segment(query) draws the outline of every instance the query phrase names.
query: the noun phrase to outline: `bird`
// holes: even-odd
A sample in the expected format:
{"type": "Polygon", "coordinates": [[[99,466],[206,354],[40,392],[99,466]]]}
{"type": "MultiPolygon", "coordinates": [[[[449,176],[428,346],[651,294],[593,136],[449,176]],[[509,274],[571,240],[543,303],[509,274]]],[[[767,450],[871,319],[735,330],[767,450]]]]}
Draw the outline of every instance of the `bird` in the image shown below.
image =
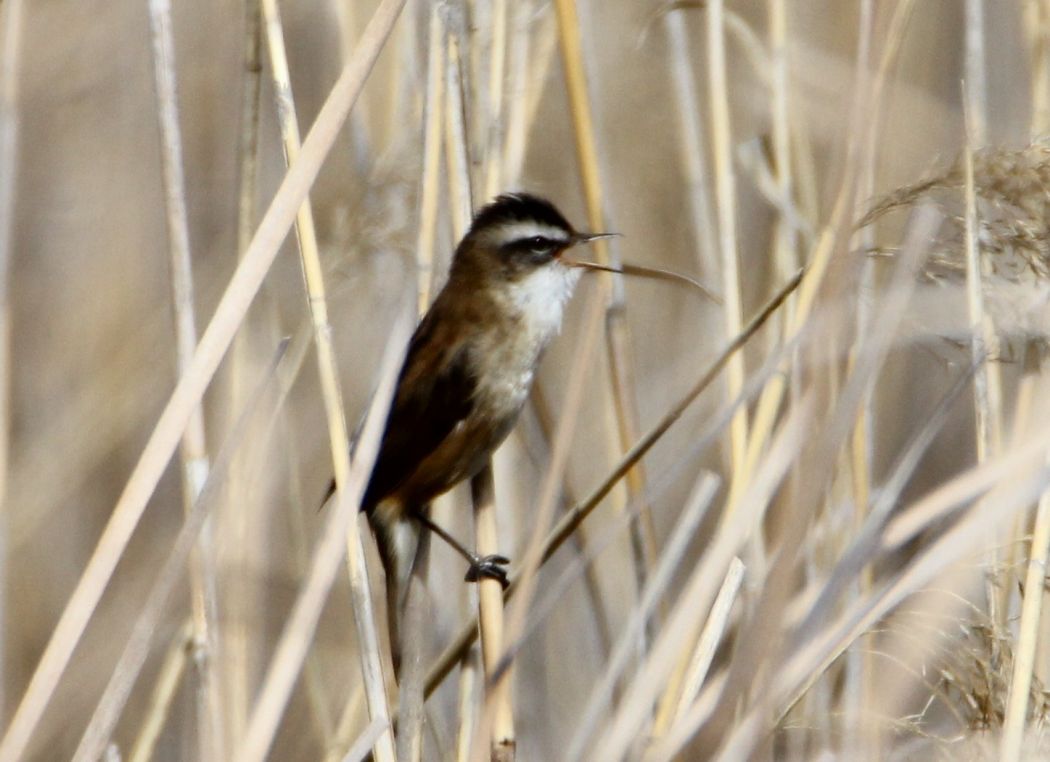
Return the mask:
{"type": "Polygon", "coordinates": [[[563,256],[571,248],[616,234],[578,232],[549,200],[526,193],[502,194],[480,209],[454,252],[447,280],[413,334],[399,376],[376,459],[360,505],[370,521],[385,574],[392,643],[396,638],[396,613],[412,559],[400,530],[413,522],[439,535],[469,561],[468,582],[490,577],[507,585],[505,555],[477,556],[430,519],[427,511],[432,500],[479,472],[513,428],[529,395],[543,352],[560,330],[564,313],[583,271],[609,269],[563,256]]]}

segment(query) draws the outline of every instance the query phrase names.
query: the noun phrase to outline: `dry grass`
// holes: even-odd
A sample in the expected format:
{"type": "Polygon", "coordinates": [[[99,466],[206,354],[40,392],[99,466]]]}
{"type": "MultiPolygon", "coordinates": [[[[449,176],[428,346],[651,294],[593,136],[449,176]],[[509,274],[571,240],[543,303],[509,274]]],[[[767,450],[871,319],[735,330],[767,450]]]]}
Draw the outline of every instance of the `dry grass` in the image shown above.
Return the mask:
{"type": "Polygon", "coordinates": [[[139,760],[374,759],[1019,759],[1047,753],[1050,616],[1043,602],[1050,516],[1045,354],[1050,316],[1050,149],[1047,145],[1050,3],[772,0],[675,3],[403,0],[213,3],[7,3],[0,4],[0,480],[3,497],[0,605],[0,761],[114,756],[139,760]],[[408,327],[438,287],[472,207],[497,191],[523,188],[551,197],[580,226],[620,231],[594,258],[685,274],[719,294],[708,300],[672,281],[599,275],[584,285],[542,367],[533,403],[494,461],[495,507],[479,499],[476,536],[466,486],[434,506],[444,526],[514,557],[514,583],[501,613],[497,588],[482,589],[484,660],[477,644],[479,591],[462,583],[462,562],[438,543],[414,583],[416,673],[399,702],[383,631],[381,576],[355,508],[408,327]],[[315,509],[334,467],[341,495],[323,514],[315,509]],[[352,462],[345,433],[372,410],[352,462]]]}

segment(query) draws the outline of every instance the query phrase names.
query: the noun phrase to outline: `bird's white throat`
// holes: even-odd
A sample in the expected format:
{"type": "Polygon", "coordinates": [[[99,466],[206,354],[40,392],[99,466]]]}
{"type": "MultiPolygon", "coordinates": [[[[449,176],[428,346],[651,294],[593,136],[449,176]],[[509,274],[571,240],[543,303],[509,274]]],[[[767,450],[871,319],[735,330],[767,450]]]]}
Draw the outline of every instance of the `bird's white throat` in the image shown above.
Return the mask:
{"type": "Polygon", "coordinates": [[[568,267],[555,260],[509,286],[506,293],[512,306],[524,320],[530,333],[541,343],[545,343],[559,331],[565,307],[577,284],[582,272],[579,268],[568,267]]]}

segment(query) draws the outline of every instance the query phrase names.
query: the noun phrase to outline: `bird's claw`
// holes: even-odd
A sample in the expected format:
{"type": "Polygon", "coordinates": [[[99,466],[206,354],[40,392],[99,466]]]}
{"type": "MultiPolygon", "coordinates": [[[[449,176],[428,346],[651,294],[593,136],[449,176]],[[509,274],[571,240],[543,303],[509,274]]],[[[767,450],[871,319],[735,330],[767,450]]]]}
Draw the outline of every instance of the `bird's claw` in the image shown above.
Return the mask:
{"type": "Polygon", "coordinates": [[[507,571],[503,567],[510,563],[510,559],[502,555],[494,554],[481,557],[475,557],[466,573],[465,580],[469,582],[477,582],[483,579],[493,579],[499,582],[504,590],[509,586],[507,571]]]}

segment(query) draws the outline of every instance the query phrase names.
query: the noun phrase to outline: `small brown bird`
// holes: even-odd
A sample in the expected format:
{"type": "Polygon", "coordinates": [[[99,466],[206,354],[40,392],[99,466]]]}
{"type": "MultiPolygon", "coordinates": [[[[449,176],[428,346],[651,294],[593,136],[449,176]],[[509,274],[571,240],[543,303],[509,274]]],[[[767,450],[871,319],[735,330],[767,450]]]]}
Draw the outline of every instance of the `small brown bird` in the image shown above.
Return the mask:
{"type": "Polygon", "coordinates": [[[506,584],[505,556],[477,557],[428,519],[429,502],[462,481],[476,475],[512,429],[527,398],[543,351],[560,329],[564,310],[584,268],[601,268],[561,257],[567,249],[611,234],[578,233],[549,201],[527,194],[502,195],[479,211],[455,252],[447,282],[413,334],[400,375],[378,456],[360,507],[370,516],[386,574],[390,613],[399,606],[399,591],[411,559],[398,549],[397,529],[411,519],[438,533],[470,561],[469,581],[489,576],[506,584]]]}

